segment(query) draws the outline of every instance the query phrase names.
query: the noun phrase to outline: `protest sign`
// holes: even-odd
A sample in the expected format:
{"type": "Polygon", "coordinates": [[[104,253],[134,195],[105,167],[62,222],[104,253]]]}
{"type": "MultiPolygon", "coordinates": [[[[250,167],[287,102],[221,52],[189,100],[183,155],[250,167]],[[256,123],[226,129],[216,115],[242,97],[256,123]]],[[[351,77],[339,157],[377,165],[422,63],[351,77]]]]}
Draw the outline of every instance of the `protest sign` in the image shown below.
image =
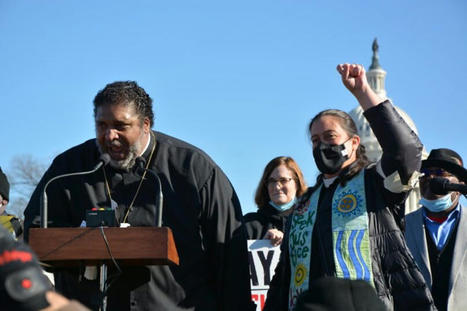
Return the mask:
{"type": "Polygon", "coordinates": [[[257,305],[257,311],[261,311],[263,309],[266,298],[267,292],[280,256],[280,246],[273,246],[269,240],[248,240],[248,251],[250,271],[250,280],[252,295],[252,299],[257,305]]]}

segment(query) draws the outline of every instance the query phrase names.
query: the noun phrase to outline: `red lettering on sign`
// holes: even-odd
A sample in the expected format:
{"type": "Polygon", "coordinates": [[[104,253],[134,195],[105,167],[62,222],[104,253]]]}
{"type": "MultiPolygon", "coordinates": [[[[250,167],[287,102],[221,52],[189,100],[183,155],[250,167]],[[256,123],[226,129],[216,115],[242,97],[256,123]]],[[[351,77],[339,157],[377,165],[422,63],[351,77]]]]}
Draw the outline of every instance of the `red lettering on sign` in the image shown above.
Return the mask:
{"type": "Polygon", "coordinates": [[[263,310],[265,304],[266,294],[252,294],[251,296],[253,301],[257,304],[256,305],[260,307],[259,311],[260,310],[263,310]]]}

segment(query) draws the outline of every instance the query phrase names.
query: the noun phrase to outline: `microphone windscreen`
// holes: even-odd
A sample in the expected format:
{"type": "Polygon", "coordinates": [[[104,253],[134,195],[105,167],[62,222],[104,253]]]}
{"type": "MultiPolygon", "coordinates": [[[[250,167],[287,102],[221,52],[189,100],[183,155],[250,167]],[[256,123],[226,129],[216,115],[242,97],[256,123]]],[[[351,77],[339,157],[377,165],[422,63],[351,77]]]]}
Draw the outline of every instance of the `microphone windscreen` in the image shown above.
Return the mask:
{"type": "Polygon", "coordinates": [[[111,160],[110,155],[107,153],[102,153],[100,157],[100,162],[101,160],[103,162],[103,166],[106,166],[111,160]]]}
{"type": "Polygon", "coordinates": [[[143,157],[137,157],[135,160],[136,167],[139,168],[143,168],[143,170],[146,164],[146,159],[143,157]]]}
{"type": "Polygon", "coordinates": [[[449,192],[446,188],[446,184],[450,183],[449,182],[449,180],[444,178],[439,177],[435,177],[431,179],[430,178],[429,184],[430,190],[433,194],[444,195],[448,193],[449,192]]]}

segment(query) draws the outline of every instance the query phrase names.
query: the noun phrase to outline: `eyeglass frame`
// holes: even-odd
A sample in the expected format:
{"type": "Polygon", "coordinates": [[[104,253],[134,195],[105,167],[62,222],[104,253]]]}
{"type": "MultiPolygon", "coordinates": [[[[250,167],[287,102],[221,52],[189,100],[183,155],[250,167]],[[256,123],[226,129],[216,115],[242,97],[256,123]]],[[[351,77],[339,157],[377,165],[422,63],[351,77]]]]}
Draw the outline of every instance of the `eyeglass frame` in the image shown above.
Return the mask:
{"type": "Polygon", "coordinates": [[[296,180],[294,178],[290,177],[281,177],[277,179],[272,178],[268,178],[266,181],[266,185],[269,186],[267,187],[275,185],[278,181],[282,186],[284,186],[292,180],[296,180]]]}

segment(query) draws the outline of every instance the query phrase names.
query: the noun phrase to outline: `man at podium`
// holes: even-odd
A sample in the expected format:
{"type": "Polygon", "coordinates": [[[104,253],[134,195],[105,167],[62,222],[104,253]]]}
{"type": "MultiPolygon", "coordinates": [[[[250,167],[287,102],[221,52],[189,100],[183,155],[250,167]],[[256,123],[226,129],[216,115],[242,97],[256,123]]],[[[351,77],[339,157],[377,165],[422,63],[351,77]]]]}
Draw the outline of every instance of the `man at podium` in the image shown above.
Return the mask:
{"type": "MultiPolygon", "coordinates": [[[[86,210],[104,208],[114,209],[117,223],[133,226],[156,226],[156,203],[159,199],[156,174],[162,186],[163,200],[162,225],[172,229],[179,258],[179,266],[155,266],[125,267],[108,289],[107,310],[250,310],[252,305],[250,291],[246,240],[239,201],[233,188],[226,176],[207,154],[192,145],[152,129],[153,123],[152,99],[136,82],[124,81],[109,84],[97,94],[94,100],[94,114],[96,130],[96,137],[66,151],[56,157],[36,188],[25,211],[25,240],[29,237],[29,228],[36,226],[40,210],[41,195],[47,182],[53,177],[68,173],[90,171],[96,166],[103,154],[110,155],[110,162],[91,174],[60,178],[50,183],[46,189],[48,200],[48,227],[77,227],[84,224],[86,210]]],[[[68,298],[77,299],[95,310],[99,303],[97,282],[81,271],[70,270],[55,274],[56,289],[68,298]]]]}

